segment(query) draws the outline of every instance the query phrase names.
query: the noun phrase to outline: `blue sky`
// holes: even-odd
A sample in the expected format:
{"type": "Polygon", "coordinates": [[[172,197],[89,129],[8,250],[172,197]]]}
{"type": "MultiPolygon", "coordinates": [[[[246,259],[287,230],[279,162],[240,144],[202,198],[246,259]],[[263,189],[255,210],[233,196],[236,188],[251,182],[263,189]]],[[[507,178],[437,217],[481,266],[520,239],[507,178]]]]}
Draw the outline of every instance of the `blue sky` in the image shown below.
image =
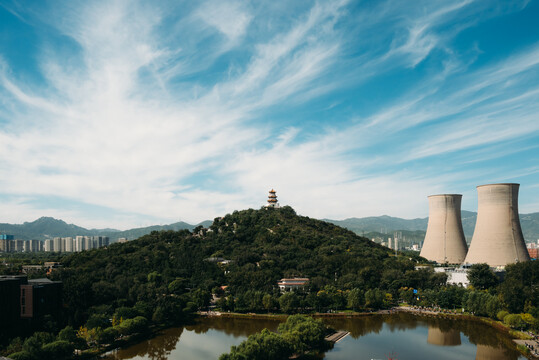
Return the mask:
{"type": "Polygon", "coordinates": [[[386,214],[407,218],[428,216],[428,194],[463,193],[463,210],[477,210],[476,185],[500,182],[520,182],[520,213],[539,212],[539,1],[530,1],[224,1],[0,1],[0,222],[19,223],[50,215],[82,226],[125,228],[182,221],[194,223],[240,209],[262,207],[270,188],[275,188],[281,204],[291,205],[298,213],[312,217],[338,219],[386,214]]]}

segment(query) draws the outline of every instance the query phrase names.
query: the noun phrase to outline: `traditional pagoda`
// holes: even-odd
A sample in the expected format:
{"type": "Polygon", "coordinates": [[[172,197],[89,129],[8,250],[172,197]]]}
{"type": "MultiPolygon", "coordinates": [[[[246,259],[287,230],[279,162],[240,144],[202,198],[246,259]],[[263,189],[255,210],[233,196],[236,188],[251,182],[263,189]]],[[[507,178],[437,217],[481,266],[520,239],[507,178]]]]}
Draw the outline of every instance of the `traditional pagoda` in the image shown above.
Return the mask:
{"type": "Polygon", "coordinates": [[[266,207],[279,208],[279,205],[277,201],[276,191],[273,189],[272,188],[269,192],[268,200],[267,201],[268,203],[266,207]]]}

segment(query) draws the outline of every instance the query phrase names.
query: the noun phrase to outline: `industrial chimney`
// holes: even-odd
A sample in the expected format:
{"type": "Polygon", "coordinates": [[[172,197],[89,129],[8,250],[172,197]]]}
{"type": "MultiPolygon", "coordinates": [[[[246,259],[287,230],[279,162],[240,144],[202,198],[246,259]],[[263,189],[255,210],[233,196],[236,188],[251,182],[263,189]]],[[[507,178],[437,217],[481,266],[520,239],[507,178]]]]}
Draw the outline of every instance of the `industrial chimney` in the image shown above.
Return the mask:
{"type": "Polygon", "coordinates": [[[467,248],[461,221],[461,203],[462,195],[458,194],[442,194],[428,196],[429,202],[429,217],[427,230],[420,256],[432,261],[442,263],[459,264],[463,262],[466,256],[467,248]]]}
{"type": "Polygon", "coordinates": [[[518,262],[530,260],[525,244],[520,224],[518,210],[518,196],[519,184],[508,183],[504,184],[494,184],[477,186],[478,196],[478,211],[476,224],[471,244],[465,262],[469,264],[480,263],[486,263],[492,267],[501,266],[518,262]]]}

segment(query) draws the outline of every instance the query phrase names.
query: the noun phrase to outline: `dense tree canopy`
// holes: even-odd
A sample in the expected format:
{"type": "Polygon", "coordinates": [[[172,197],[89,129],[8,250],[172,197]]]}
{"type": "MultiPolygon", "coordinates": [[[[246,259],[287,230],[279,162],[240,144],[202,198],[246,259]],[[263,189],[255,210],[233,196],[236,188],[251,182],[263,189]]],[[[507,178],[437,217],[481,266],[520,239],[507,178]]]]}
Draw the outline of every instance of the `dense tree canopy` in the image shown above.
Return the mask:
{"type": "MultiPolygon", "coordinates": [[[[46,330],[52,337],[48,339],[26,335],[27,339],[15,339],[1,354],[19,354],[13,358],[24,358],[29,354],[58,354],[58,358],[72,346],[81,347],[80,340],[87,345],[111,343],[120,336],[141,333],[151,324],[169,326],[187,321],[195,311],[209,307],[213,294],[218,309],[242,312],[322,312],[345,309],[364,310],[391,307],[401,301],[423,306],[435,305],[450,309],[461,308],[476,314],[496,318],[502,309],[522,317],[520,323],[513,317],[506,320],[512,324],[524,324],[532,328],[539,328],[539,261],[514,264],[507,267],[506,280],[497,286],[498,280],[487,265],[474,265],[469,273],[474,291],[455,286],[446,286],[447,274],[434,272],[431,268],[415,270],[415,264],[423,259],[405,254],[395,256],[392,251],[354,233],[329,223],[296,215],[291,207],[236,211],[221,218],[216,218],[209,228],[198,228],[193,234],[187,230],[153,232],[134,241],[68,255],[51,254],[34,256],[22,255],[12,268],[3,268],[4,273],[18,273],[23,263],[59,259],[65,267],[52,273],[51,279],[63,281],[66,319],[44,323],[39,330],[46,330]],[[281,294],[277,286],[278,279],[295,276],[308,277],[309,281],[303,290],[281,294]],[[68,325],[57,337],[52,335],[68,325]]],[[[253,340],[252,344],[268,341],[276,344],[282,340],[269,334],[253,340]]],[[[290,350],[283,345],[282,350],[290,350]]]]}
{"type": "Polygon", "coordinates": [[[277,360],[286,359],[294,354],[301,355],[310,352],[322,352],[331,348],[331,344],[323,339],[328,331],[323,323],[319,320],[301,315],[290,315],[285,323],[279,325],[278,333],[274,333],[266,329],[259,333],[252,335],[238,346],[232,346],[230,353],[221,355],[219,360],[277,360]]]}
{"type": "Polygon", "coordinates": [[[490,268],[488,264],[484,263],[482,264],[475,264],[471,266],[468,272],[468,278],[471,284],[475,289],[484,290],[489,289],[494,287],[498,284],[499,280],[495,274],[490,268]]]}

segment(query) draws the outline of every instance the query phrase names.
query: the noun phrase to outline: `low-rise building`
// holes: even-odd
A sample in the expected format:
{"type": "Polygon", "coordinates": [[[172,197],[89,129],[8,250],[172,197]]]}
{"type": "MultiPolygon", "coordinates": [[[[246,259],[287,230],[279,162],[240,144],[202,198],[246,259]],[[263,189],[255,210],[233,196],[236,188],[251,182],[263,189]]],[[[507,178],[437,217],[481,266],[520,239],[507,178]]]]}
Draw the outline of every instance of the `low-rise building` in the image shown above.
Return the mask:
{"type": "Polygon", "coordinates": [[[62,282],[58,281],[52,281],[46,278],[28,280],[25,274],[15,276],[0,276],[0,325],[0,336],[7,335],[6,331],[12,334],[17,332],[17,329],[21,329],[23,324],[26,324],[33,319],[39,319],[46,315],[50,315],[57,320],[61,316],[62,306],[62,282]]]}
{"type": "Polygon", "coordinates": [[[304,288],[306,284],[309,280],[309,278],[283,278],[276,284],[278,285],[281,292],[294,291],[301,290],[304,288]]]}
{"type": "Polygon", "coordinates": [[[539,239],[537,244],[533,243],[528,243],[527,246],[527,250],[529,255],[531,259],[538,259],[539,245],[539,239]]]}
{"type": "Polygon", "coordinates": [[[0,276],[0,325],[0,337],[4,338],[16,329],[19,319],[19,311],[20,301],[19,292],[21,283],[26,282],[26,276],[0,276]]]}

